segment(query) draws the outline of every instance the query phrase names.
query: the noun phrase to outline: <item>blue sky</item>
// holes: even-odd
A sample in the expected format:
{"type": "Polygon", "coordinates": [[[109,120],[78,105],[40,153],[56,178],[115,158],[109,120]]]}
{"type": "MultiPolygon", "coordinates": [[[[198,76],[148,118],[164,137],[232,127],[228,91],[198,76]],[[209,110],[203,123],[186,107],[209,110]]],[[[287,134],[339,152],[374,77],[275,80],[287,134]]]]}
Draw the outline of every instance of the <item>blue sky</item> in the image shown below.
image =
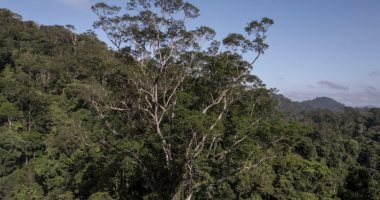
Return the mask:
{"type": "MultiPolygon", "coordinates": [[[[218,38],[222,38],[231,32],[241,32],[248,21],[266,16],[274,19],[275,23],[268,33],[269,48],[254,67],[253,73],[257,75],[270,87],[278,88],[279,92],[294,100],[302,100],[311,99],[318,96],[328,96],[351,106],[380,105],[380,1],[375,0],[254,0],[191,0],[201,11],[201,16],[191,24],[194,26],[205,25],[215,28],[218,38]]],[[[24,20],[33,20],[40,24],[58,24],[62,25],[73,24],[79,33],[92,28],[92,23],[97,19],[89,7],[98,0],[0,0],[0,7],[5,7],[23,16],[24,20]]],[[[121,0],[105,0],[111,4],[125,2],[121,0]]],[[[97,32],[101,38],[104,38],[101,33],[97,32]]]]}

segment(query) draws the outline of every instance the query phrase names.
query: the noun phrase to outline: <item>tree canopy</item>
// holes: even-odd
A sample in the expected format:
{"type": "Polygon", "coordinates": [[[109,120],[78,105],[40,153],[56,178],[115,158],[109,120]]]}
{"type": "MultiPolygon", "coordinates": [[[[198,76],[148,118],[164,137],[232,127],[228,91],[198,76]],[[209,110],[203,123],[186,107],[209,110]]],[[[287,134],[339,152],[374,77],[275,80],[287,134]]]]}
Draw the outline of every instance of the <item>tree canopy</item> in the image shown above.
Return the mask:
{"type": "Polygon", "coordinates": [[[268,47],[265,34],[275,22],[266,17],[248,22],[241,32],[229,34],[219,42],[215,38],[215,32],[211,27],[201,26],[192,30],[186,26],[189,21],[199,16],[199,9],[187,2],[180,0],[129,0],[125,8],[100,3],[93,5],[92,9],[99,19],[94,23],[94,27],[103,30],[114,47],[110,48],[91,31],[78,34],[72,25],[60,26],[47,26],[28,21],[22,21],[22,17],[6,9],[0,9],[0,146],[0,199],[219,199],[378,199],[380,195],[380,109],[373,109],[364,111],[348,108],[341,112],[334,112],[327,110],[307,110],[290,114],[289,110],[280,111],[276,109],[278,102],[272,98],[273,89],[268,89],[258,77],[252,74],[252,68],[268,47]]]}

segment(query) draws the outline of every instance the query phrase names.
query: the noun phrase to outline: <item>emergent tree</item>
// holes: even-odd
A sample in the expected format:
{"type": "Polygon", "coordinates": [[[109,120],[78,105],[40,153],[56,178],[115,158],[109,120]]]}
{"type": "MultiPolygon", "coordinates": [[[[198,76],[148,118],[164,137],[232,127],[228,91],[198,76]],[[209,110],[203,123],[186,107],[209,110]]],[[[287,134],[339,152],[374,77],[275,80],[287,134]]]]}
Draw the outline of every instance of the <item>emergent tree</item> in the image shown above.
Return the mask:
{"type": "MultiPolygon", "coordinates": [[[[171,185],[162,197],[176,199],[192,199],[197,192],[204,191],[212,198],[213,185],[227,180],[232,176],[248,166],[253,167],[270,157],[264,157],[260,160],[245,157],[234,163],[236,170],[225,171],[221,168],[217,170],[212,169],[225,163],[229,155],[240,148],[241,144],[253,138],[255,124],[265,117],[270,105],[268,98],[269,91],[264,86],[251,72],[253,65],[269,46],[265,43],[267,28],[274,23],[268,18],[250,22],[245,29],[247,36],[236,33],[230,34],[221,42],[214,39],[215,31],[208,27],[202,26],[190,31],[185,24],[199,16],[199,10],[193,4],[180,0],[132,0],[127,2],[126,13],[122,13],[121,7],[99,3],[91,7],[99,19],[94,26],[103,30],[116,49],[116,54],[124,60],[127,69],[125,81],[115,94],[101,94],[96,98],[92,97],[89,101],[102,118],[107,119],[106,113],[129,116],[123,125],[136,129],[136,124],[144,124],[143,138],[157,138],[158,143],[147,142],[151,146],[157,146],[161,149],[165,164],[159,167],[166,171],[165,176],[169,177],[166,183],[171,185]],[[256,54],[250,62],[244,60],[243,54],[249,55],[256,54]]],[[[142,171],[159,171],[151,168],[140,151],[127,150],[131,158],[142,171]]],[[[106,120],[107,128],[117,135],[121,129],[106,120]]],[[[144,179],[152,187],[160,182],[149,177],[144,179]]],[[[124,139],[131,138],[129,133],[124,139]]]]}

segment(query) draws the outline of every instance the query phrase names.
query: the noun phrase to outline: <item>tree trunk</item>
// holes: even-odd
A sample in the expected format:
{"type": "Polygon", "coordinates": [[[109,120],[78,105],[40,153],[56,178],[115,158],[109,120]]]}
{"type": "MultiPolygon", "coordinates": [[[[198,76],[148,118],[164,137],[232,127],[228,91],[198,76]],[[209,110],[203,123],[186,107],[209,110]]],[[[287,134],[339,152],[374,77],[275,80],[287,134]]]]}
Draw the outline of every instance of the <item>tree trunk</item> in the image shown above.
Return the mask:
{"type": "Polygon", "coordinates": [[[193,199],[193,190],[189,191],[187,195],[186,193],[188,192],[185,192],[184,181],[181,181],[177,187],[175,192],[171,200],[181,200],[186,199],[184,200],[189,200],[193,199]]]}
{"type": "Polygon", "coordinates": [[[29,104],[28,118],[28,132],[30,132],[31,128],[31,109],[29,104]]]}
{"type": "Polygon", "coordinates": [[[167,142],[162,133],[160,127],[158,123],[156,123],[156,129],[157,133],[159,136],[161,140],[163,150],[165,155],[165,159],[167,163],[167,165],[169,165],[171,160],[172,160],[172,157],[170,147],[167,142]]]}
{"type": "Polygon", "coordinates": [[[8,128],[11,129],[12,123],[12,122],[8,116],[8,120],[7,118],[8,122],[8,128]]]}
{"type": "Polygon", "coordinates": [[[177,187],[175,192],[172,198],[172,200],[182,200],[183,198],[182,199],[183,194],[183,190],[184,188],[182,180],[177,187]]]}

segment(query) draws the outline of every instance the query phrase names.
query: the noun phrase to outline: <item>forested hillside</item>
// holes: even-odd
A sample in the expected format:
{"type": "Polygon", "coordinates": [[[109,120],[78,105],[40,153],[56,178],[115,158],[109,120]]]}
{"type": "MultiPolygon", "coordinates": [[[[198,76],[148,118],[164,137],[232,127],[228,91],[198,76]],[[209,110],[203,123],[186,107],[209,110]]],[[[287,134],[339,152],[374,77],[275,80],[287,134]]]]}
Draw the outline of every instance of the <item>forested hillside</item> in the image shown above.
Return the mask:
{"type": "Polygon", "coordinates": [[[23,21],[21,16],[6,9],[0,10],[0,199],[174,199],[359,199],[380,200],[380,109],[373,108],[367,111],[345,108],[340,112],[318,109],[295,114],[277,110],[278,101],[272,98],[272,90],[267,88],[258,77],[250,73],[256,61],[267,50],[266,33],[274,21],[266,17],[248,23],[242,30],[246,34],[232,33],[222,41],[214,40],[215,31],[208,27],[200,27],[194,30],[188,30],[186,22],[198,16],[198,9],[189,3],[177,1],[130,1],[129,9],[134,11],[129,15],[119,8],[102,3],[93,6],[93,10],[99,17],[95,27],[103,30],[115,47],[111,48],[97,38],[93,31],[77,34],[73,26],[45,26],[29,21],[23,21]],[[245,60],[245,53],[255,54],[252,60],[245,60]]]}
{"type": "MultiPolygon", "coordinates": [[[[293,113],[298,114],[302,112],[312,111],[320,109],[324,109],[336,112],[343,112],[346,106],[344,104],[340,103],[333,99],[326,97],[318,97],[314,99],[299,102],[297,101],[293,101],[280,94],[273,94],[272,97],[278,102],[277,105],[277,109],[288,113],[293,113]]],[[[361,108],[364,109],[365,111],[365,108],[361,108]]]]}

